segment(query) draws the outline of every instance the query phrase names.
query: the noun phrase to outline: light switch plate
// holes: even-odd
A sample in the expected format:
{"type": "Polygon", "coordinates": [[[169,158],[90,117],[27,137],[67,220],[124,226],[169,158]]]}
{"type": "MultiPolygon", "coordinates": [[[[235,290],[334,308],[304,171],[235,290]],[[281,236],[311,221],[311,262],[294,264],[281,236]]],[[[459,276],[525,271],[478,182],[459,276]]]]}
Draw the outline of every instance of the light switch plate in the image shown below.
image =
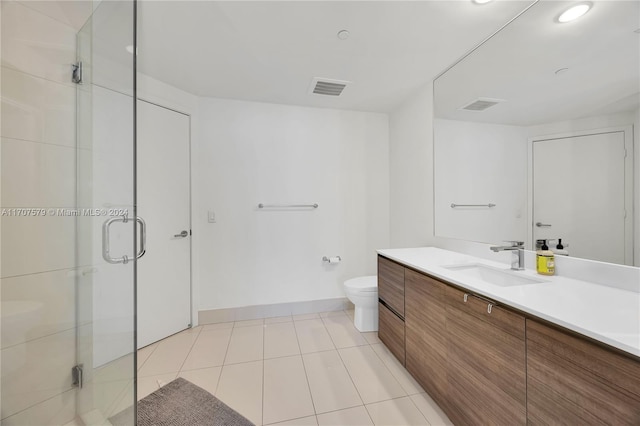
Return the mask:
{"type": "Polygon", "coordinates": [[[208,222],[211,223],[216,223],[216,218],[215,211],[211,210],[209,210],[208,213],[208,222]]]}

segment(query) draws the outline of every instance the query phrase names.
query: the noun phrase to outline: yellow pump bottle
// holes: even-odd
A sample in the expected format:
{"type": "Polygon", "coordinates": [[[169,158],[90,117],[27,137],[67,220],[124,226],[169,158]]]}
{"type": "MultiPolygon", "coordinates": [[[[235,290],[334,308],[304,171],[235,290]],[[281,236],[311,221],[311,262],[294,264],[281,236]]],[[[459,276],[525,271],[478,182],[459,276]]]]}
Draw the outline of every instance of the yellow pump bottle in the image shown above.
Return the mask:
{"type": "Polygon", "coordinates": [[[536,268],[538,273],[544,275],[555,275],[555,263],[554,254],[548,247],[545,240],[538,240],[541,245],[540,249],[536,253],[536,268]]]}

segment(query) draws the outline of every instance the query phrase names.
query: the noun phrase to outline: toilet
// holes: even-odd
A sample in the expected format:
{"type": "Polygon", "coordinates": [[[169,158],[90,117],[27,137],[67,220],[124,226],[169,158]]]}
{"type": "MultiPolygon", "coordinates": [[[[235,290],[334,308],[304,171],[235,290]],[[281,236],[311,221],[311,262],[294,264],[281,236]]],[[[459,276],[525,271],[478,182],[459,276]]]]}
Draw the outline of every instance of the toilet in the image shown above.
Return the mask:
{"type": "Polygon", "coordinates": [[[344,286],[345,292],[348,298],[355,306],[354,325],[361,332],[369,332],[378,330],[378,299],[377,276],[366,276],[350,279],[344,282],[344,286]]]}

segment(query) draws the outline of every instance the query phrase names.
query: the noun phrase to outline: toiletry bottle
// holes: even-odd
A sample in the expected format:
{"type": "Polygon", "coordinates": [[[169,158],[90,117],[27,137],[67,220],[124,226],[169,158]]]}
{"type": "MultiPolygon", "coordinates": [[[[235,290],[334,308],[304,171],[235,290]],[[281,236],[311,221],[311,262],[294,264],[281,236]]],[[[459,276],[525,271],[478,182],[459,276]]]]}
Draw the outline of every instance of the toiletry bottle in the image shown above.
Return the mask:
{"type": "Polygon", "coordinates": [[[569,254],[568,252],[564,247],[562,243],[562,238],[561,240],[559,237],[558,242],[554,250],[553,251],[555,255],[569,256],[569,254]]]}
{"type": "Polygon", "coordinates": [[[538,240],[542,242],[541,248],[536,252],[536,268],[538,273],[544,275],[554,275],[555,271],[554,253],[550,251],[546,243],[546,240],[538,240]]]}

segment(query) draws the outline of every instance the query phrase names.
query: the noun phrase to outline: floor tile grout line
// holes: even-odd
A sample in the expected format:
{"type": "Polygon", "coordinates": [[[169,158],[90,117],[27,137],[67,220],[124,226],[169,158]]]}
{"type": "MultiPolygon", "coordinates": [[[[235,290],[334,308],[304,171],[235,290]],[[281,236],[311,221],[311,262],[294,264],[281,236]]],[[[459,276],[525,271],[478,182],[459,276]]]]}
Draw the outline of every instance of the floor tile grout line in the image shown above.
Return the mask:
{"type": "MultiPolygon", "coordinates": [[[[327,327],[326,323],[324,322],[324,318],[321,318],[324,326],[336,349],[342,349],[354,347],[358,347],[370,345],[370,344],[364,336],[362,336],[362,333],[354,327],[353,328],[364,340],[365,343],[359,344],[354,342],[352,345],[344,346],[338,346],[335,342],[331,333],[327,327]]],[[[327,318],[331,318],[329,317],[324,317],[327,318]]]]}
{"type": "MultiPolygon", "coordinates": [[[[339,349],[338,354],[361,400],[362,400],[368,415],[374,425],[375,423],[369,411],[366,406],[367,405],[362,397],[345,362],[339,349]]],[[[384,362],[376,352],[367,341],[368,345],[371,350],[380,361],[390,374],[392,378],[396,381],[402,390],[406,393],[406,391],[399,382],[384,362]]],[[[410,397],[407,395],[403,396],[389,399],[389,400],[396,399],[404,397],[410,397]]],[[[365,346],[364,344],[359,346],[354,346],[351,348],[355,348],[365,346]]],[[[371,404],[386,401],[387,400],[380,401],[369,403],[371,404]]],[[[423,417],[425,417],[419,409],[418,410],[423,417]]],[[[344,349],[350,349],[348,348],[341,348],[344,349]]],[[[358,331],[361,335],[363,334],[358,331]]],[[[427,423],[429,423],[427,419],[427,423]]]]}
{"type": "MultiPolygon", "coordinates": [[[[363,404],[353,406],[325,412],[316,414],[316,416],[317,416],[334,413],[342,411],[349,410],[356,408],[363,407],[369,416],[367,409],[366,411],[366,404],[363,403],[363,404]]],[[[382,401],[380,402],[384,402],[386,401],[382,401]]],[[[370,415],[369,418],[371,418],[370,415]]]]}
{"type": "Polygon", "coordinates": [[[372,424],[375,424],[372,419],[370,414],[366,408],[366,404],[349,370],[340,352],[340,350],[336,350],[341,361],[355,389],[358,394],[358,396],[363,403],[364,408],[365,407],[367,414],[371,420],[372,424]]]}
{"type": "Polygon", "coordinates": [[[229,338],[225,352],[225,355],[223,359],[223,366],[226,365],[226,362],[230,346],[233,335],[235,328],[235,324],[234,322],[234,327],[231,328],[231,333],[229,337],[229,338]]]}
{"type": "MultiPolygon", "coordinates": [[[[374,402],[367,404],[365,404],[365,409],[367,405],[372,405],[381,403],[386,402],[403,399],[404,398],[409,398],[409,399],[416,408],[421,415],[429,425],[433,425],[431,423],[417,406],[409,394],[404,396],[402,396],[374,402]]],[[[419,394],[414,394],[417,395],[419,394]]]]}
{"type": "Polygon", "coordinates": [[[265,331],[264,336],[264,342],[263,359],[267,360],[268,359],[275,359],[292,356],[298,355],[302,354],[297,335],[297,332],[295,326],[292,322],[284,322],[280,323],[265,324],[264,327],[265,331]],[[271,328],[273,331],[274,327],[285,326],[283,325],[287,325],[293,328],[294,334],[295,334],[296,344],[298,348],[298,353],[293,353],[282,355],[266,357],[266,334],[267,336],[266,330],[271,328]]]}
{"type": "Polygon", "coordinates": [[[291,315],[282,315],[284,316],[263,318],[264,324],[265,325],[269,325],[276,324],[293,322],[293,316],[291,315]],[[289,320],[279,321],[271,322],[267,323],[267,320],[277,318],[287,318],[285,317],[289,317],[289,320]]]}
{"type": "Polygon", "coordinates": [[[341,408],[333,410],[325,411],[317,413],[316,412],[316,416],[333,413],[351,409],[360,407],[364,407],[365,404],[363,403],[361,404],[359,404],[341,408]]]}
{"type": "Polygon", "coordinates": [[[306,321],[310,320],[317,319],[321,318],[319,314],[320,313],[313,313],[317,316],[308,318],[300,319],[295,319],[296,316],[307,315],[313,315],[311,314],[304,314],[292,315],[292,319],[294,323],[297,322],[306,321]]]}
{"type": "Polygon", "coordinates": [[[417,405],[411,396],[408,396],[409,399],[413,405],[415,407],[425,420],[429,426],[431,426],[432,425],[430,421],[426,417],[422,411],[417,405]]]}
{"type": "Polygon", "coordinates": [[[233,329],[238,328],[250,327],[254,326],[253,327],[262,325],[263,326],[265,325],[264,318],[261,319],[247,320],[234,321],[233,329]],[[243,325],[237,326],[238,321],[239,322],[252,321],[259,321],[257,320],[262,320],[262,323],[260,324],[243,325]]]}
{"type": "MultiPolygon", "coordinates": [[[[294,323],[293,327],[296,338],[296,340],[300,354],[301,359],[309,393],[312,404],[314,415],[317,415],[317,410],[315,404],[314,398],[313,397],[313,393],[310,386],[309,378],[304,358],[300,344],[297,330],[294,323]]],[[[316,416],[316,424],[317,422],[317,418],[316,416]]]]}
{"type": "Polygon", "coordinates": [[[333,345],[336,350],[338,349],[338,347],[335,342],[332,335],[331,334],[328,329],[324,320],[324,318],[320,317],[320,319],[325,329],[325,330],[329,336],[333,345]]]}
{"type": "Polygon", "coordinates": [[[315,320],[322,320],[322,317],[318,317],[320,316],[314,318],[310,318],[299,320],[295,320],[293,321],[294,323],[310,321],[315,320]]]}
{"type": "MultiPolygon", "coordinates": [[[[157,349],[159,345],[154,343],[151,352],[145,359],[140,366],[136,365],[136,373],[142,369],[142,368],[149,359],[157,349]]],[[[142,349],[138,349],[137,352],[140,353],[138,352],[142,349]]]]}
{"type": "Polygon", "coordinates": [[[202,328],[200,328],[197,333],[196,337],[194,338],[190,348],[186,356],[182,362],[180,366],[176,375],[177,378],[181,371],[193,349],[193,348],[198,340],[200,335],[202,331],[202,328]]]}
{"type": "MultiPolygon", "coordinates": [[[[403,396],[407,396],[409,395],[407,391],[404,388],[399,381],[395,376],[391,370],[387,365],[376,352],[372,347],[372,345],[369,345],[369,347],[374,354],[380,361],[384,367],[402,390],[406,394],[403,396]]],[[[356,347],[361,347],[365,345],[360,345],[362,346],[358,346],[356,347]]]]}
{"type": "MultiPolygon", "coordinates": [[[[243,361],[230,363],[219,365],[214,365],[206,367],[201,367],[192,369],[182,370],[185,371],[194,371],[209,368],[222,367],[226,366],[243,364],[247,363],[260,361],[263,360],[268,361],[291,357],[299,355],[309,355],[319,353],[335,351],[339,348],[332,348],[330,349],[326,349],[309,352],[283,355],[273,357],[257,359],[243,361]]],[[[367,346],[365,345],[361,345],[359,346],[352,346],[341,348],[338,349],[346,349],[367,346]]]]}
{"type": "Polygon", "coordinates": [[[162,376],[172,374],[176,374],[176,378],[181,371],[182,370],[175,370],[173,371],[164,372],[160,373],[156,373],[148,375],[138,375],[138,379],[145,379],[157,376],[162,376]]]}
{"type": "MultiPolygon", "coordinates": [[[[390,373],[393,378],[397,381],[400,386],[407,395],[408,396],[413,395],[406,389],[405,388],[400,381],[395,375],[391,369],[387,364],[387,363],[378,353],[374,348],[373,350],[373,345],[372,346],[370,343],[371,349],[377,357],[387,369],[390,373]]],[[[406,367],[402,366],[404,370],[408,372],[406,369],[406,367]]]]}
{"type": "MultiPolygon", "coordinates": [[[[221,368],[225,366],[223,365],[211,365],[213,366],[200,367],[192,369],[181,369],[178,373],[196,372],[198,371],[216,368],[221,368]]],[[[228,364],[231,365],[236,365],[241,364],[243,363],[240,363],[236,364],[228,364]]],[[[255,361],[249,361],[246,363],[251,362],[257,362],[255,361]]]]}
{"type": "Polygon", "coordinates": [[[104,413],[102,413],[106,420],[113,415],[116,414],[115,411],[121,401],[125,398],[128,388],[134,386],[136,382],[133,379],[128,381],[124,388],[119,392],[113,401],[108,407],[104,413]]]}
{"type": "Polygon", "coordinates": [[[262,356],[262,385],[261,400],[262,398],[261,407],[261,425],[264,425],[265,391],[265,381],[266,383],[265,376],[266,372],[264,355],[265,351],[266,337],[264,321],[263,319],[263,333],[262,356]]]}
{"type": "MultiPolygon", "coordinates": [[[[307,415],[309,416],[305,416],[297,417],[292,419],[281,421],[265,424],[262,426],[270,426],[277,425],[280,423],[285,422],[289,422],[299,420],[310,417],[316,417],[316,415],[307,415]]],[[[316,420],[316,425],[318,424],[317,421],[317,417],[316,420]]]]}
{"type": "Polygon", "coordinates": [[[46,402],[63,394],[68,392],[72,392],[76,389],[73,387],[69,387],[71,388],[66,389],[59,393],[51,396],[42,401],[36,402],[36,403],[18,411],[0,419],[1,420],[0,425],[2,423],[11,417],[18,415],[26,411],[46,402]]]}

